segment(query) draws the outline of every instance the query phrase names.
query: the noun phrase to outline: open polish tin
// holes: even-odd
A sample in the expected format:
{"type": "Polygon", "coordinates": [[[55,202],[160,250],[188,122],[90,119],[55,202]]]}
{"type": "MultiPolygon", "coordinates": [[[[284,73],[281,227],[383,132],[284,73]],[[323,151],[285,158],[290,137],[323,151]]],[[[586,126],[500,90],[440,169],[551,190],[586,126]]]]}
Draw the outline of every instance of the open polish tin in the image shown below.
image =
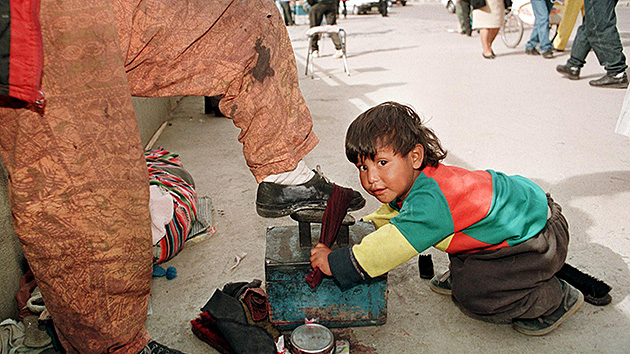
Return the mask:
{"type": "Polygon", "coordinates": [[[322,325],[313,323],[301,325],[294,330],[291,335],[291,346],[292,354],[335,354],[335,341],[333,333],[329,329],[322,325]]]}

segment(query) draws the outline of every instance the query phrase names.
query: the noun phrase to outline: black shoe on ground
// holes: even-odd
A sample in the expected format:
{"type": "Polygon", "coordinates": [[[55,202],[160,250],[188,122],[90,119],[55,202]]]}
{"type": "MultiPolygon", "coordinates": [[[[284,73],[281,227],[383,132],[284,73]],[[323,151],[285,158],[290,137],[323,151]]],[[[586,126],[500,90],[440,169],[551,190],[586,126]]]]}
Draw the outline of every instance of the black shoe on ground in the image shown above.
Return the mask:
{"type": "Polygon", "coordinates": [[[450,271],[447,271],[441,275],[437,275],[430,280],[429,286],[431,290],[439,294],[451,296],[452,295],[451,284],[451,276],[450,271]]]}
{"type": "MultiPolygon", "coordinates": [[[[274,183],[264,182],[260,183],[258,187],[256,201],[256,207],[258,215],[269,218],[274,218],[288,215],[300,209],[313,208],[325,208],[329,197],[333,188],[333,183],[328,180],[320,171],[314,170],[315,176],[306,183],[298,185],[282,185],[274,183]]],[[[350,211],[359,210],[365,205],[366,201],[359,192],[353,190],[353,196],[348,209],[350,211]]]]}
{"type": "Polygon", "coordinates": [[[596,80],[589,81],[589,84],[594,87],[618,88],[622,88],[624,89],[628,87],[628,78],[627,73],[624,72],[613,75],[607,74],[596,80]]]}
{"type": "Polygon", "coordinates": [[[558,72],[565,75],[566,76],[571,80],[575,80],[579,79],[580,71],[581,69],[578,67],[566,65],[557,65],[556,70],[558,72]]]}
{"type": "Polygon", "coordinates": [[[167,347],[153,340],[152,340],[145,346],[146,347],[137,354],[184,354],[183,352],[167,347]]]}
{"type": "Polygon", "coordinates": [[[552,48],[551,50],[550,48],[549,50],[542,52],[542,57],[546,59],[550,59],[554,57],[552,48]]]}
{"type": "Polygon", "coordinates": [[[512,321],[512,325],[515,330],[525,335],[538,336],[542,336],[551,332],[557,328],[568,318],[577,312],[584,302],[583,294],[578,290],[563,280],[559,279],[562,287],[563,298],[559,308],[555,310],[552,314],[533,319],[516,319],[512,321]]]}
{"type": "Polygon", "coordinates": [[[540,52],[534,47],[535,48],[527,49],[526,48],[525,53],[529,55],[540,55],[540,52]]]}

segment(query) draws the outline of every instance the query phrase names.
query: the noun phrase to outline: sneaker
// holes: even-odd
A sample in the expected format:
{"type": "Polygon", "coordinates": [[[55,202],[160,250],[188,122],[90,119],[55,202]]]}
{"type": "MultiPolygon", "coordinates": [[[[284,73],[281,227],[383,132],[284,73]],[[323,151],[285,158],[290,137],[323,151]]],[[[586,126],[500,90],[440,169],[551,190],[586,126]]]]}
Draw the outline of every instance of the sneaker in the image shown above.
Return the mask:
{"type": "Polygon", "coordinates": [[[618,88],[622,88],[624,89],[628,87],[628,78],[626,73],[622,72],[614,75],[607,74],[596,80],[592,80],[588,83],[594,87],[618,88]]]}
{"type": "Polygon", "coordinates": [[[534,47],[535,48],[526,49],[525,52],[526,54],[531,55],[540,55],[540,52],[534,47]]]}
{"type": "Polygon", "coordinates": [[[317,50],[313,50],[311,53],[312,56],[315,57],[319,57],[319,51],[317,50]]]}
{"type": "Polygon", "coordinates": [[[183,354],[182,352],[165,346],[153,340],[152,340],[145,346],[146,347],[137,354],[183,354]]]}
{"type": "Polygon", "coordinates": [[[339,49],[341,50],[336,50],[333,56],[333,58],[342,58],[344,55],[343,50],[339,49]]]}
{"type": "Polygon", "coordinates": [[[554,57],[552,48],[551,50],[550,48],[549,50],[542,52],[542,57],[546,59],[550,59],[554,57]]]}
{"type": "Polygon", "coordinates": [[[451,283],[451,279],[452,281],[450,270],[444,273],[440,276],[436,275],[436,276],[432,278],[429,284],[430,289],[438,294],[452,296],[451,283]]]}
{"type": "MultiPolygon", "coordinates": [[[[298,185],[283,185],[267,182],[263,182],[258,185],[256,201],[256,209],[258,214],[263,217],[273,218],[285,216],[301,209],[316,208],[325,208],[329,197],[333,188],[333,183],[328,180],[318,168],[314,170],[315,175],[305,183],[298,185]]],[[[359,210],[364,206],[366,202],[362,195],[358,191],[353,191],[353,197],[347,210],[352,211],[359,210]]]]}
{"type": "Polygon", "coordinates": [[[542,336],[547,334],[559,327],[565,320],[577,312],[584,302],[584,297],[581,292],[563,280],[559,279],[561,286],[563,295],[562,304],[552,314],[533,319],[516,319],[512,321],[512,325],[515,330],[525,335],[538,336],[542,336]]]}
{"type": "Polygon", "coordinates": [[[575,80],[579,79],[580,71],[581,69],[578,67],[566,65],[557,65],[556,70],[558,72],[565,75],[566,76],[571,80],[575,80]]]}

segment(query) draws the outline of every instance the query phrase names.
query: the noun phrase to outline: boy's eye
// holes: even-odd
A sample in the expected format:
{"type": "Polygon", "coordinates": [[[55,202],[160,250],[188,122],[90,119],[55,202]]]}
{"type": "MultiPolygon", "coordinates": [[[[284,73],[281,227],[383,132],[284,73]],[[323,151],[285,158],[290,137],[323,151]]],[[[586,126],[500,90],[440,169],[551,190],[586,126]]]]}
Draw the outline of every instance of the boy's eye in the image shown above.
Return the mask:
{"type": "Polygon", "coordinates": [[[360,165],[356,167],[361,171],[366,171],[367,169],[368,168],[364,165],[360,165]]]}
{"type": "Polygon", "coordinates": [[[378,160],[377,163],[379,166],[383,166],[387,164],[387,161],[385,160],[378,160]]]}

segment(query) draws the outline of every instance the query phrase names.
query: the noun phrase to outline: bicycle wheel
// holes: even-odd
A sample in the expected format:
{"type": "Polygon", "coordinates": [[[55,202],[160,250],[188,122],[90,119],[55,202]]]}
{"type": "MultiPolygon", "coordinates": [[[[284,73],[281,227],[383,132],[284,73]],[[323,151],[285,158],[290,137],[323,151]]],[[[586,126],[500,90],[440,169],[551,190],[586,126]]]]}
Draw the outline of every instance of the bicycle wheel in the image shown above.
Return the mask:
{"type": "Polygon", "coordinates": [[[522,20],[516,15],[512,12],[509,12],[505,17],[504,22],[500,30],[502,39],[505,45],[510,48],[515,48],[520,42],[522,38],[524,30],[522,20]]]}

